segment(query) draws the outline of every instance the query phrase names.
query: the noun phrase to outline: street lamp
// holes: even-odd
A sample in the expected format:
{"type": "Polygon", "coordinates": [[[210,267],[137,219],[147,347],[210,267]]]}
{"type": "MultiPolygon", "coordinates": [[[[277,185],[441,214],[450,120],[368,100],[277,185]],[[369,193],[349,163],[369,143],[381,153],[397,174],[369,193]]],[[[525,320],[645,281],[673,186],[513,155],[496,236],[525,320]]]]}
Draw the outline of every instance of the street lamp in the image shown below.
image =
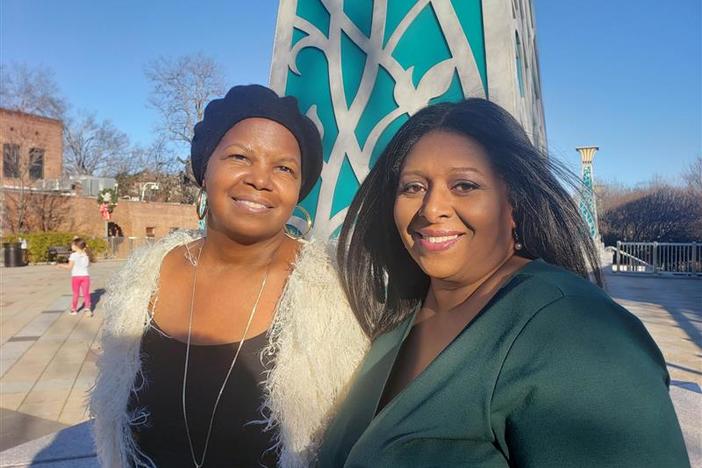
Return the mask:
{"type": "Polygon", "coordinates": [[[600,148],[596,146],[575,147],[581,158],[581,180],[583,192],[579,207],[582,215],[587,223],[591,237],[598,243],[600,237],[597,216],[596,200],[594,192],[594,184],[593,161],[595,154],[600,148]]]}
{"type": "Polygon", "coordinates": [[[159,190],[159,184],[155,182],[145,182],[142,187],[140,201],[144,202],[144,197],[146,189],[150,187],[154,190],[159,190]]]}

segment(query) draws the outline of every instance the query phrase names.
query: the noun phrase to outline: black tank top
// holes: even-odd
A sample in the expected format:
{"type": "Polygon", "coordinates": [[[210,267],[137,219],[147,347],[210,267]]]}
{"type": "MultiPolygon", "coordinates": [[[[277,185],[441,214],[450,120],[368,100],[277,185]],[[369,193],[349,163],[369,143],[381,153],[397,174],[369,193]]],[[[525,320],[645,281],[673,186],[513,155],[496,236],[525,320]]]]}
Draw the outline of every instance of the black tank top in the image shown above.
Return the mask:
{"type": "MultiPolygon", "coordinates": [[[[141,388],[130,398],[129,411],[144,410],[146,416],[144,423],[132,425],[134,438],[140,450],[159,467],[194,467],[188,443],[182,409],[182,386],[186,344],[166,335],[152,322],[141,342],[142,367],[143,377],[137,376],[136,386],[141,388]]],[[[260,409],[263,400],[262,383],[265,379],[266,368],[259,357],[268,340],[264,333],[245,341],[222,395],[215,417],[204,467],[274,467],[277,462],[275,451],[270,449],[274,444],[272,431],[264,432],[265,424],[252,422],[262,420],[260,409]]],[[[201,459],[213,406],[237,348],[239,342],[219,345],[191,345],[186,396],[186,405],[190,432],[197,460],[201,459]]]]}

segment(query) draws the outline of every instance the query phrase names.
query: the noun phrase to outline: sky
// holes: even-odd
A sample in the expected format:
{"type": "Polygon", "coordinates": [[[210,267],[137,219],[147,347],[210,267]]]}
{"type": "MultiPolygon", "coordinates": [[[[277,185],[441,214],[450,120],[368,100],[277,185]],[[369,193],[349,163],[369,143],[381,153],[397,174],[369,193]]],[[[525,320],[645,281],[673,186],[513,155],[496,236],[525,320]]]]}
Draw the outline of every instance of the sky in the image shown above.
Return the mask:
{"type": "Polygon", "coordinates": [[[575,146],[599,145],[594,164],[595,176],[602,181],[617,182],[629,185],[649,181],[656,176],[674,182],[695,157],[702,156],[702,37],[701,2],[697,0],[677,0],[666,2],[655,0],[534,0],[548,142],[550,151],[562,160],[580,161],[575,146]]]}
{"type": "MultiPolygon", "coordinates": [[[[633,185],[658,177],[676,183],[681,171],[702,153],[702,22],[700,0],[678,0],[667,2],[656,0],[534,0],[537,39],[549,151],[577,171],[579,158],[575,146],[598,145],[600,149],[595,158],[595,174],[598,180],[633,185]]],[[[143,70],[151,59],[203,52],[222,64],[228,83],[268,83],[278,1],[270,0],[164,1],[4,0],[0,1],[0,60],[4,63],[19,62],[51,69],[60,90],[73,109],[97,113],[98,118],[109,119],[136,144],[148,145],[152,141],[158,117],[147,105],[150,87],[143,70]]]]}

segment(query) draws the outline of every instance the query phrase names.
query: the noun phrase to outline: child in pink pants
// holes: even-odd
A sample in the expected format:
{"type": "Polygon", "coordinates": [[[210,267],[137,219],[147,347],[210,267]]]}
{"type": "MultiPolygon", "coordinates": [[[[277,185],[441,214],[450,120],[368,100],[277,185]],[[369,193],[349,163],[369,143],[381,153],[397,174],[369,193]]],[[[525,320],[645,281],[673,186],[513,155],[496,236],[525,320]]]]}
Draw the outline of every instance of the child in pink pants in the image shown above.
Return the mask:
{"type": "Polygon", "coordinates": [[[70,314],[77,315],[77,305],[80,293],[83,297],[84,307],[89,316],[93,316],[90,293],[90,278],[88,268],[90,262],[89,257],[86,251],[86,244],[84,240],[79,238],[75,238],[70,246],[73,252],[69,257],[69,263],[65,266],[60,267],[71,270],[72,282],[72,298],[70,314]]]}

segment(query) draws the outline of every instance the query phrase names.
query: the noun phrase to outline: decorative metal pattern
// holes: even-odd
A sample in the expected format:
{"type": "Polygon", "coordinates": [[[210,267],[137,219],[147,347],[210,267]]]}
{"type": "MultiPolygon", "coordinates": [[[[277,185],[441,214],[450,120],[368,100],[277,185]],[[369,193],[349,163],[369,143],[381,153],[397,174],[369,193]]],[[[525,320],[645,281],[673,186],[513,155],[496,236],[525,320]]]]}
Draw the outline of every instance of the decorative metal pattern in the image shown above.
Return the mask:
{"type": "Polygon", "coordinates": [[[597,217],[596,199],[594,193],[593,160],[598,147],[590,146],[592,147],[580,147],[576,148],[581,157],[581,173],[583,190],[579,206],[581,214],[588,225],[591,237],[594,239],[599,239],[599,233],[597,217]]]}
{"type": "Polygon", "coordinates": [[[481,0],[411,0],[399,1],[375,0],[281,0],[280,5],[270,86],[279,93],[296,96],[303,111],[317,124],[323,139],[324,163],[321,180],[302,204],[315,219],[315,236],[330,237],[337,233],[356,190],[394,133],[415,112],[430,103],[472,96],[487,97],[487,86],[481,0]]]}

